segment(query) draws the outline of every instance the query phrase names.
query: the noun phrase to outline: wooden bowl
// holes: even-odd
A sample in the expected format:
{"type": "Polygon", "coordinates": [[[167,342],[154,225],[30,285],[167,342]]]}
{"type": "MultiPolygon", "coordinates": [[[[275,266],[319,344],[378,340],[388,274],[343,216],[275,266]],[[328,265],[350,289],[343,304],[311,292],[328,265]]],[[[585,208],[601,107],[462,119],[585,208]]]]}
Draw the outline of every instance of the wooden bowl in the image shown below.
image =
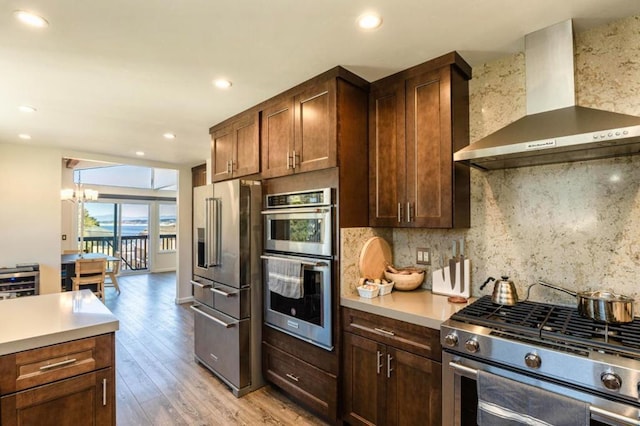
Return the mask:
{"type": "Polygon", "coordinates": [[[406,291],[414,290],[420,286],[424,280],[425,275],[424,271],[420,272],[416,272],[409,274],[397,274],[389,272],[385,270],[384,273],[386,279],[395,283],[394,288],[395,290],[406,291]]]}

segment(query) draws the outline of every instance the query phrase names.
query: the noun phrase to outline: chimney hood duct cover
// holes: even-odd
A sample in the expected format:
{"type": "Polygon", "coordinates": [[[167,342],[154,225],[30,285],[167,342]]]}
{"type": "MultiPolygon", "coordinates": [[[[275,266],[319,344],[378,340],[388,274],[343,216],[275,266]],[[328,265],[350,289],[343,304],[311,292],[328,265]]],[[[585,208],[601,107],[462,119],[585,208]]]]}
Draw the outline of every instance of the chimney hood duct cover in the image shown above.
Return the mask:
{"type": "Polygon", "coordinates": [[[527,115],[520,119],[455,153],[454,160],[487,170],[586,160],[640,153],[640,117],[594,109],[575,105],[575,95],[572,22],[568,20],[525,36],[525,55],[527,95],[527,115]]]}

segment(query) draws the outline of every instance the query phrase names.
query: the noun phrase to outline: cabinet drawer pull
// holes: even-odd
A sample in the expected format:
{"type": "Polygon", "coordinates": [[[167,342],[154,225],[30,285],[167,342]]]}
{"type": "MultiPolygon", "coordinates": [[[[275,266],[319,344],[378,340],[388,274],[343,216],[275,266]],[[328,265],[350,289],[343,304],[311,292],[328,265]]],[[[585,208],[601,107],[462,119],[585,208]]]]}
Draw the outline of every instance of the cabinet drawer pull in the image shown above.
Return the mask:
{"type": "Polygon", "coordinates": [[[299,377],[295,376],[295,375],[288,373],[286,373],[286,376],[290,379],[296,382],[299,382],[299,377]]]}
{"type": "Polygon", "coordinates": [[[381,328],[374,328],[374,330],[380,333],[382,333],[391,336],[395,336],[395,333],[392,331],[385,330],[381,328]]]}
{"type": "Polygon", "coordinates": [[[39,368],[41,371],[45,371],[51,369],[68,365],[75,363],[78,360],[75,358],[71,359],[69,359],[52,364],[50,364],[43,366],[39,368]]]}
{"type": "Polygon", "coordinates": [[[106,406],[107,404],[107,380],[105,377],[102,382],[102,402],[103,406],[106,406]]]}

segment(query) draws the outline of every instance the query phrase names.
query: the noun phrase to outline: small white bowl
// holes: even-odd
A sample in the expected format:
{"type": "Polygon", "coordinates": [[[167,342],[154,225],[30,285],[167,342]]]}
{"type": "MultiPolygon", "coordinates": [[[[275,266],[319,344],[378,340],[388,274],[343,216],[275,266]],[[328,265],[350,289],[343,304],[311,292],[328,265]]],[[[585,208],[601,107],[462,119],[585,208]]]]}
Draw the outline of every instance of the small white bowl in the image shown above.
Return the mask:
{"type": "Polygon", "coordinates": [[[391,293],[392,290],[394,286],[394,282],[387,282],[385,279],[383,282],[377,283],[373,281],[367,281],[366,284],[373,285],[377,286],[379,289],[379,294],[377,295],[382,296],[391,293]]]}
{"type": "Polygon", "coordinates": [[[367,298],[374,298],[378,296],[379,292],[379,286],[373,286],[375,287],[370,289],[363,286],[358,286],[357,289],[360,296],[360,297],[367,298]]]}

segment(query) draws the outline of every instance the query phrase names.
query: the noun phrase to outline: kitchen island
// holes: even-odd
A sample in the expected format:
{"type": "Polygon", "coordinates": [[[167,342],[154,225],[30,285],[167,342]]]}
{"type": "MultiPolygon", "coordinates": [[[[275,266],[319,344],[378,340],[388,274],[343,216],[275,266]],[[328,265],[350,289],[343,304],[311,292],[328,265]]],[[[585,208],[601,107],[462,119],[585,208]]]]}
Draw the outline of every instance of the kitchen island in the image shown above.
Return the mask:
{"type": "Polygon", "coordinates": [[[0,302],[0,367],[0,423],[6,425],[46,423],[46,424],[69,425],[89,422],[101,425],[115,424],[115,332],[119,327],[119,321],[90,290],[83,290],[4,300],[0,302]]]}

